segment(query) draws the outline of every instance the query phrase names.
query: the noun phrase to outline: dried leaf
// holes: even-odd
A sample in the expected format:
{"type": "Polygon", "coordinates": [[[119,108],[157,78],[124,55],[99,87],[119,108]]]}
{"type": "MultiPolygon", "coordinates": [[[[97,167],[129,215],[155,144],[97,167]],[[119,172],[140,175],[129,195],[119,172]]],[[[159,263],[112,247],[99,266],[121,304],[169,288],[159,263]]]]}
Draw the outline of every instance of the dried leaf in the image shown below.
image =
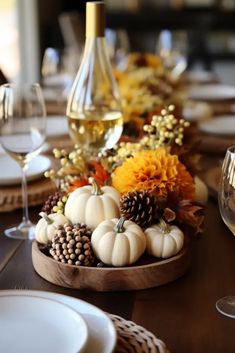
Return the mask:
{"type": "Polygon", "coordinates": [[[195,232],[195,234],[201,233],[203,232],[204,218],[204,207],[201,205],[193,201],[185,200],[181,200],[178,205],[176,213],[176,217],[179,222],[187,225],[193,228],[195,232]]]}
{"type": "Polygon", "coordinates": [[[100,186],[102,186],[106,185],[110,177],[109,173],[107,172],[101,164],[96,161],[92,161],[90,162],[91,168],[92,166],[94,170],[95,171],[90,173],[90,176],[94,178],[100,186]]]}
{"type": "Polygon", "coordinates": [[[69,187],[68,190],[69,193],[77,189],[78,188],[89,184],[88,179],[86,178],[78,178],[72,181],[71,182],[69,187]]]}
{"type": "Polygon", "coordinates": [[[167,207],[166,209],[165,207],[163,214],[164,218],[166,221],[167,222],[171,222],[175,220],[176,218],[176,213],[171,209],[167,207]]]}

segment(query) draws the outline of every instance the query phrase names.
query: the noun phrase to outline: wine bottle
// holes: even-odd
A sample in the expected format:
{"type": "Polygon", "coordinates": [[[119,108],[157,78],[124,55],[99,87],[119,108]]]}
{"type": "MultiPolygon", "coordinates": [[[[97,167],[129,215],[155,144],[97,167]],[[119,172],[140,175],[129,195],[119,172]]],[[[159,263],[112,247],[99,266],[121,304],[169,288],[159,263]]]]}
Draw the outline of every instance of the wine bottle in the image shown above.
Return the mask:
{"type": "Polygon", "coordinates": [[[100,151],[111,148],[116,144],[122,134],[123,124],[123,120],[121,106],[121,101],[116,81],[113,75],[106,46],[104,33],[105,25],[104,2],[88,2],[86,5],[86,37],[83,57],[76,77],[69,95],[66,113],[68,121],[70,135],[74,143],[80,146],[89,153],[93,157],[100,151]]]}

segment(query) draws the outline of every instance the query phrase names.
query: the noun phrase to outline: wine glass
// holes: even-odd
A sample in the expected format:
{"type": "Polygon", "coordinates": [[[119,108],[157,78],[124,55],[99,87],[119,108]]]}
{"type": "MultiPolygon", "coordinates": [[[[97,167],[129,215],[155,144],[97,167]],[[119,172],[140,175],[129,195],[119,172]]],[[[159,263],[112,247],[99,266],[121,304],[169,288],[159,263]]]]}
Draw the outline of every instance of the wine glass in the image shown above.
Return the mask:
{"type": "Polygon", "coordinates": [[[126,58],[130,51],[130,47],[129,38],[126,30],[122,29],[114,30],[106,27],[105,34],[107,46],[108,51],[111,62],[114,66],[121,70],[125,69],[126,63],[126,58]]]}
{"type": "Polygon", "coordinates": [[[49,47],[45,49],[42,61],[41,68],[42,83],[44,88],[44,93],[52,97],[56,100],[58,104],[63,104],[63,101],[67,98],[66,95],[67,90],[71,85],[71,81],[77,67],[75,63],[75,55],[70,51],[60,50],[56,48],[49,47]]]}
{"type": "MultiPolygon", "coordinates": [[[[222,169],[222,174],[220,182],[219,191],[219,197],[218,197],[220,213],[223,220],[226,225],[235,236],[235,146],[232,146],[227,149],[225,157],[223,162],[222,169]]],[[[231,296],[224,297],[218,300],[216,304],[216,307],[219,312],[225,315],[230,317],[235,318],[235,295],[231,296]]]]}
{"type": "Polygon", "coordinates": [[[41,151],[46,137],[46,111],[42,92],[39,84],[24,84],[20,85],[14,84],[5,84],[0,87],[0,142],[3,148],[12,158],[18,162],[22,172],[22,193],[23,215],[22,222],[17,226],[5,230],[5,235],[11,238],[18,239],[34,239],[34,226],[29,219],[28,209],[27,186],[26,172],[30,161],[41,151]]]}
{"type": "Polygon", "coordinates": [[[156,46],[156,53],[162,58],[163,65],[167,71],[169,71],[172,78],[176,79],[186,70],[187,66],[186,52],[187,42],[186,33],[182,32],[174,33],[168,30],[162,30],[159,35],[156,46]]]}

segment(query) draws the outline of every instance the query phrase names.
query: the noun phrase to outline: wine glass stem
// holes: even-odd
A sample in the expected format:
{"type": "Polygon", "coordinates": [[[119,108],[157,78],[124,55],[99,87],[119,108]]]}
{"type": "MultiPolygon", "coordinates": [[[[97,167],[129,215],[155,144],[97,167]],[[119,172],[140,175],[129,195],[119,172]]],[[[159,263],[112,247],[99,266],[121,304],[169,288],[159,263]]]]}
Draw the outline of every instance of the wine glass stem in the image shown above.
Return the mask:
{"type": "Polygon", "coordinates": [[[28,204],[28,199],[27,184],[27,180],[26,173],[28,168],[28,164],[26,163],[25,162],[21,168],[22,170],[22,200],[23,214],[22,221],[23,223],[27,223],[29,221],[28,204]]]}

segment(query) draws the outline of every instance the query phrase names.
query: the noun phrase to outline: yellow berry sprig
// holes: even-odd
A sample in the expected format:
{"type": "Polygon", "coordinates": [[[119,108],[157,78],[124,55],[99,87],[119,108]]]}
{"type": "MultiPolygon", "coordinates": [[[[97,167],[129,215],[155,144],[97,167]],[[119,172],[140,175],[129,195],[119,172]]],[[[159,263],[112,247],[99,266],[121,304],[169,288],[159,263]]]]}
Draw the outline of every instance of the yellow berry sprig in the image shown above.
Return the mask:
{"type": "Polygon", "coordinates": [[[63,214],[64,212],[64,208],[68,198],[66,195],[63,195],[61,199],[59,200],[55,206],[54,205],[52,211],[56,213],[63,214]]]}
{"type": "Polygon", "coordinates": [[[87,168],[87,161],[81,149],[75,144],[75,148],[72,152],[68,152],[64,149],[59,150],[58,148],[53,149],[53,152],[55,159],[59,160],[59,167],[57,170],[53,169],[48,170],[44,174],[46,178],[49,178],[56,182],[58,188],[64,191],[66,191],[71,183],[77,176],[85,173],[87,168]]]}
{"type": "Polygon", "coordinates": [[[116,167],[121,164],[128,158],[132,157],[139,151],[143,149],[149,149],[154,150],[159,147],[165,147],[175,143],[179,145],[183,145],[184,129],[191,124],[183,119],[176,119],[173,113],[175,108],[173,104],[161,110],[161,115],[154,115],[150,125],[144,125],[144,131],[148,133],[138,142],[122,142],[117,145],[113,148],[112,153],[103,157],[104,164],[106,168],[110,171],[116,167]]]}
{"type": "Polygon", "coordinates": [[[169,105],[169,106],[161,110],[161,115],[154,115],[150,125],[144,125],[143,129],[148,134],[142,138],[140,142],[143,147],[147,147],[151,149],[155,149],[155,148],[164,146],[171,145],[175,143],[181,146],[183,143],[184,132],[185,128],[189,127],[190,123],[182,118],[180,119],[176,119],[173,113],[174,109],[175,109],[174,105],[169,105]]]}
{"type": "Polygon", "coordinates": [[[105,168],[109,171],[111,171],[117,167],[117,166],[122,164],[126,159],[135,155],[141,148],[141,147],[140,143],[126,142],[122,142],[117,145],[114,146],[111,152],[112,153],[107,153],[101,156],[101,161],[105,168]]]}

